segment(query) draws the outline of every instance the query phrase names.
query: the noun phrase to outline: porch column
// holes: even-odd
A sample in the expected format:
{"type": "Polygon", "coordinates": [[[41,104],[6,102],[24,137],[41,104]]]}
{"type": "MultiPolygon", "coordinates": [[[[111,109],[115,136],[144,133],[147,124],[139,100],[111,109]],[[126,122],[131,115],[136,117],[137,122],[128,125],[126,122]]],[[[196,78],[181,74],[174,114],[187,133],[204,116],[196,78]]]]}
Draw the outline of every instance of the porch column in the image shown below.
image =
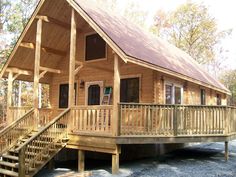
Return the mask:
{"type": "Polygon", "coordinates": [[[112,130],[113,136],[118,136],[119,134],[119,109],[118,104],[120,101],[120,72],[119,59],[117,54],[114,54],[114,76],[113,93],[113,115],[112,126],[113,129],[112,130]]]}
{"type": "Polygon", "coordinates": [[[7,125],[9,125],[13,120],[13,118],[10,113],[10,108],[12,105],[12,92],[13,78],[13,74],[14,73],[10,72],[8,74],[8,83],[7,98],[7,118],[6,122],[7,120],[7,125]]]}
{"type": "Polygon", "coordinates": [[[75,100],[74,88],[75,78],[75,66],[76,48],[76,28],[75,13],[74,9],[72,9],[71,20],[71,28],[70,45],[70,52],[69,69],[69,95],[68,106],[70,107],[74,106],[75,100]]]}
{"type": "Polygon", "coordinates": [[[39,124],[39,110],[38,112],[39,104],[39,81],[40,67],[41,49],[42,31],[42,20],[40,19],[38,19],[37,24],[36,39],[35,54],[35,58],[34,75],[34,93],[33,97],[34,103],[34,115],[36,123],[36,127],[34,128],[37,128],[39,124]]]}

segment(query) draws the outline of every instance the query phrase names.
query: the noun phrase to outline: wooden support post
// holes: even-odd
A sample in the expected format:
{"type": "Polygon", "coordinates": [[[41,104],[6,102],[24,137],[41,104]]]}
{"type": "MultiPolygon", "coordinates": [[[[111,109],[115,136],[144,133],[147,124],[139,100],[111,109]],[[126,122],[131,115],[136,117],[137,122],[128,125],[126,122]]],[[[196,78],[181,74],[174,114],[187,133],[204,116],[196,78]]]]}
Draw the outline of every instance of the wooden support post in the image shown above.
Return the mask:
{"type": "Polygon", "coordinates": [[[113,93],[113,115],[112,126],[113,136],[118,136],[119,131],[119,108],[118,104],[120,101],[120,73],[119,58],[117,54],[114,54],[114,76],[113,93]]]}
{"type": "Polygon", "coordinates": [[[74,87],[75,75],[75,66],[76,48],[76,28],[75,13],[74,9],[72,9],[71,20],[71,30],[70,47],[70,54],[69,71],[69,97],[68,106],[71,107],[74,105],[75,101],[74,87]]]}
{"type": "Polygon", "coordinates": [[[85,151],[81,150],[78,150],[78,172],[84,172],[85,168],[85,151]]]}
{"type": "Polygon", "coordinates": [[[55,166],[54,159],[53,157],[48,163],[48,168],[49,170],[53,170],[55,166]]]}
{"type": "Polygon", "coordinates": [[[176,136],[178,135],[178,111],[177,113],[178,109],[177,111],[178,108],[176,104],[174,107],[173,122],[174,133],[173,131],[175,137],[176,136]]]}
{"type": "Polygon", "coordinates": [[[118,145],[116,145],[116,151],[113,155],[112,153],[112,174],[118,174],[119,170],[119,160],[120,146],[118,145]]]}
{"type": "MultiPolygon", "coordinates": [[[[34,94],[33,98],[34,102],[34,117],[36,122],[35,126],[39,125],[39,114],[38,110],[39,106],[39,83],[40,67],[41,49],[42,31],[42,21],[40,18],[37,23],[36,39],[35,54],[35,58],[34,75],[34,94]]],[[[37,128],[36,126],[35,128],[37,128]]]]}
{"type": "Polygon", "coordinates": [[[10,108],[12,105],[12,94],[13,78],[13,73],[11,72],[9,72],[8,77],[8,84],[7,99],[7,125],[9,125],[13,120],[13,118],[11,114],[10,108]]]}
{"type": "Polygon", "coordinates": [[[228,145],[228,141],[226,141],[225,144],[225,160],[228,161],[229,157],[229,152],[228,145]]]}
{"type": "Polygon", "coordinates": [[[25,152],[26,148],[24,147],[20,149],[19,154],[19,170],[18,168],[19,173],[19,177],[25,177],[25,152]]]}

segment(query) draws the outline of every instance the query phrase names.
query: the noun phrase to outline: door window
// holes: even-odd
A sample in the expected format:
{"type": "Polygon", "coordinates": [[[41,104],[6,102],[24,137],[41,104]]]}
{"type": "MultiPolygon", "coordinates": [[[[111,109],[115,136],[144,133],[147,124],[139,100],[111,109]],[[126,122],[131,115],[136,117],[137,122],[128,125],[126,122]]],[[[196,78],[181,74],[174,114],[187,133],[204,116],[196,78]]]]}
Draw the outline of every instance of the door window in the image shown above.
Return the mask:
{"type": "Polygon", "coordinates": [[[139,103],[139,78],[129,78],[127,79],[121,79],[120,97],[121,102],[132,103],[139,103]]]}

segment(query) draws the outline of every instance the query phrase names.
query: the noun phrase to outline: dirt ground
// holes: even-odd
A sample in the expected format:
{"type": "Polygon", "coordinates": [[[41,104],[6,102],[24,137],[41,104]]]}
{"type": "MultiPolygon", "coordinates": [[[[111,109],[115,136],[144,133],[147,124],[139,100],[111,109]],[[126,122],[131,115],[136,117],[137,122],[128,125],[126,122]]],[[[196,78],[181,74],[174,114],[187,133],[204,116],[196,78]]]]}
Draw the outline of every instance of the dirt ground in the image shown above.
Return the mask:
{"type": "Polygon", "coordinates": [[[229,144],[229,150],[230,152],[229,161],[226,162],[224,158],[224,143],[215,143],[199,144],[195,145],[172,152],[159,157],[126,162],[121,162],[120,166],[120,170],[118,175],[111,175],[111,163],[106,161],[90,161],[86,162],[87,170],[85,174],[81,175],[76,172],[76,168],[77,164],[73,163],[74,162],[63,164],[57,164],[56,169],[52,170],[43,169],[36,177],[77,177],[81,176],[102,177],[114,177],[118,176],[125,177],[188,177],[236,177],[236,141],[231,141],[229,144]],[[60,168],[60,166],[66,167],[68,168],[60,168]]]}

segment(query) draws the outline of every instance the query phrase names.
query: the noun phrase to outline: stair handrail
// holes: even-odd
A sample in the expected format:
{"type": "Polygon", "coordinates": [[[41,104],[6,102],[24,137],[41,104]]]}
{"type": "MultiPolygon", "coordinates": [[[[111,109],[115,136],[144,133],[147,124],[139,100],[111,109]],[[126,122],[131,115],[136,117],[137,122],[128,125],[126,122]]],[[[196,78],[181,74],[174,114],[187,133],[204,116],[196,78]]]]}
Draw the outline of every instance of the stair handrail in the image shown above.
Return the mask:
{"type": "Polygon", "coordinates": [[[16,143],[19,138],[24,136],[33,130],[34,126],[35,123],[33,118],[34,114],[34,109],[32,109],[28,111],[28,112],[18,119],[14,121],[9,125],[0,131],[0,155],[4,153],[7,149],[11,148],[16,143]],[[24,131],[23,127],[24,128],[26,129],[24,131]],[[25,125],[27,127],[24,127],[25,125]],[[17,129],[18,127],[18,131],[17,129]],[[20,130],[21,129],[23,130],[20,130]]]}
{"type": "Polygon", "coordinates": [[[56,148],[59,142],[59,141],[63,142],[63,139],[67,139],[68,137],[68,122],[69,118],[70,108],[68,108],[51,121],[41,130],[21,145],[14,151],[19,152],[19,173],[24,174],[29,172],[30,168],[35,168],[37,164],[35,164],[41,160],[42,160],[43,156],[48,155],[51,148],[56,148]],[[34,151],[30,150],[32,151],[29,152],[37,154],[34,158],[30,158],[30,154],[27,154],[29,146],[34,147],[38,146],[42,148],[40,149],[34,149],[34,151]],[[48,138],[47,140],[48,144],[41,144],[40,140],[42,140],[42,138],[48,138]],[[28,159],[27,164],[27,166],[25,166],[25,159],[28,159]],[[53,139],[49,138],[50,136],[54,136],[55,138],[53,139]],[[64,124],[61,123],[66,123],[64,124]]]}

